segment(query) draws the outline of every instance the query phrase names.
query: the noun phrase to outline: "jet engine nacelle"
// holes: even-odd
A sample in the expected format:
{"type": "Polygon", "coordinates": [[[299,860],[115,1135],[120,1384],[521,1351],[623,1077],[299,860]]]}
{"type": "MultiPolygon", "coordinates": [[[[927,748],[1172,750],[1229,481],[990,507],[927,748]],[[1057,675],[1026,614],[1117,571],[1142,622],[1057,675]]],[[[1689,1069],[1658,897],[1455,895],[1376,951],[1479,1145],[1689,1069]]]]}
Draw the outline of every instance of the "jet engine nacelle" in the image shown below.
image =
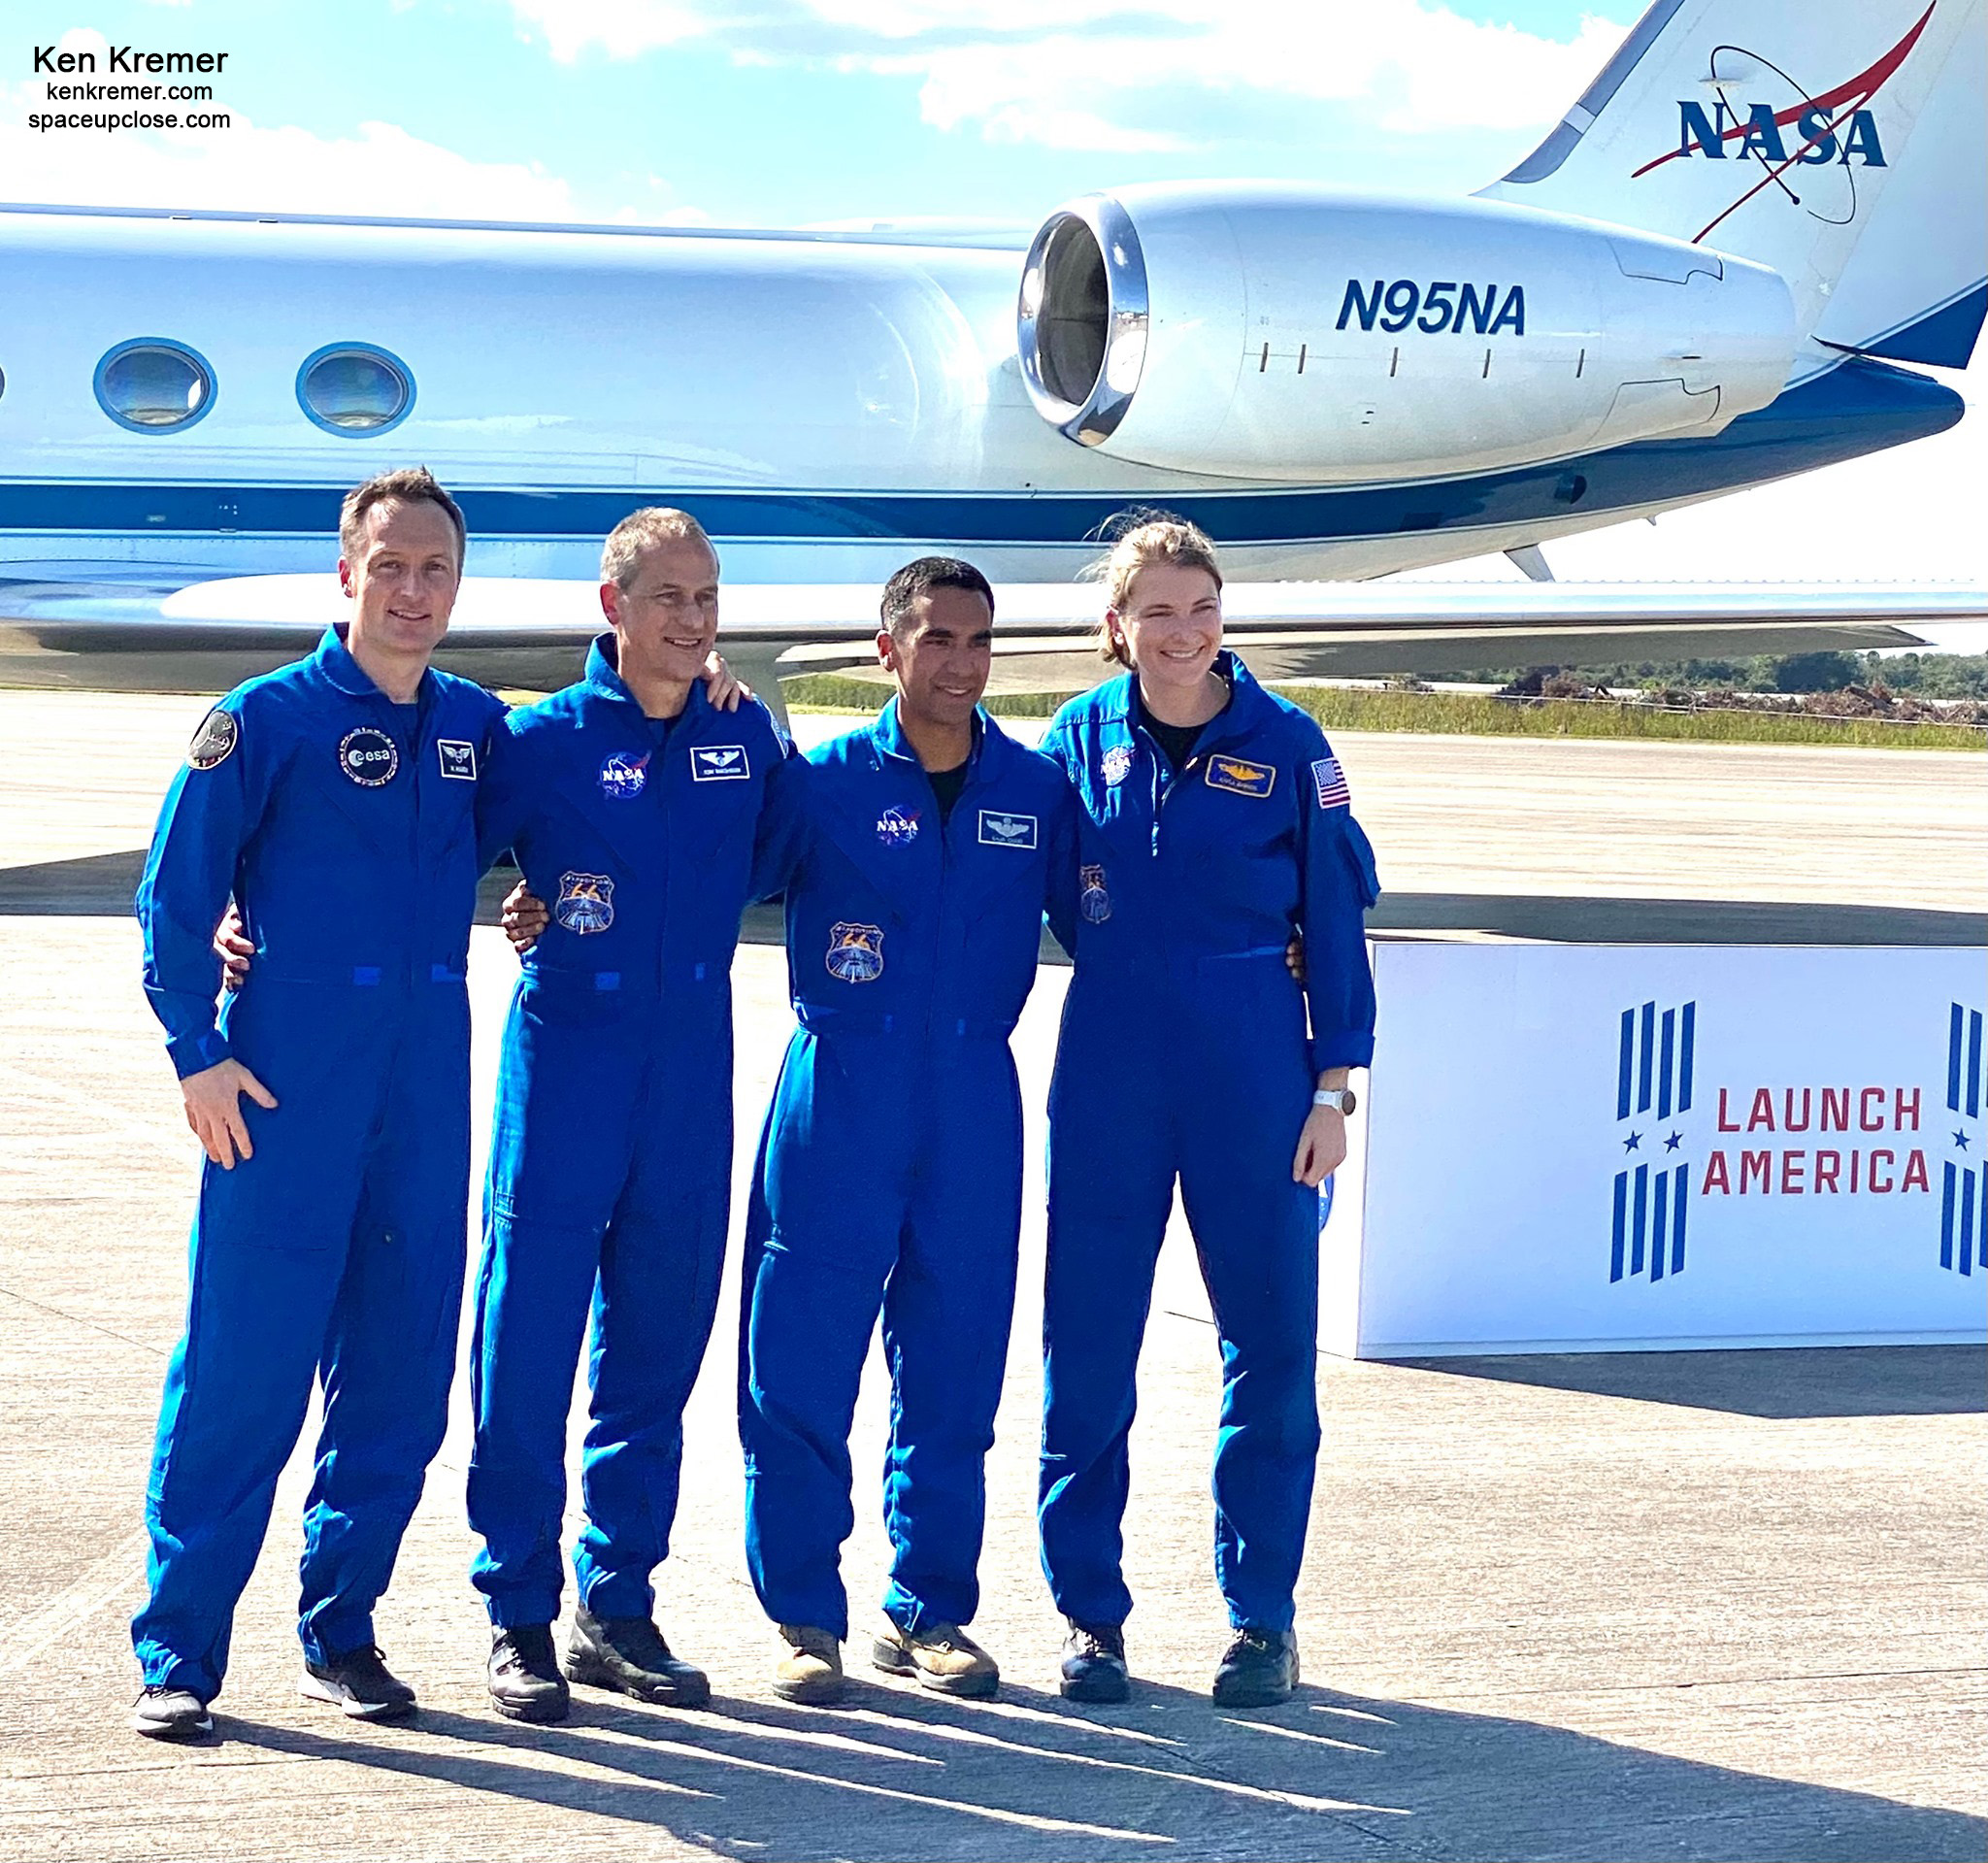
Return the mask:
{"type": "Polygon", "coordinates": [[[1772,269],[1682,242],[1482,199],[1427,203],[1309,188],[1209,184],[1189,190],[1162,185],[1082,197],[1052,216],[1033,241],[1020,287],[1019,343],[1023,375],[1039,412],[1072,438],[1113,456],[1178,471],[1264,481],[1354,482],[1474,473],[1554,459],[1637,439],[1708,434],[1774,399],[1789,376],[1798,337],[1789,287],[1772,269]]]}

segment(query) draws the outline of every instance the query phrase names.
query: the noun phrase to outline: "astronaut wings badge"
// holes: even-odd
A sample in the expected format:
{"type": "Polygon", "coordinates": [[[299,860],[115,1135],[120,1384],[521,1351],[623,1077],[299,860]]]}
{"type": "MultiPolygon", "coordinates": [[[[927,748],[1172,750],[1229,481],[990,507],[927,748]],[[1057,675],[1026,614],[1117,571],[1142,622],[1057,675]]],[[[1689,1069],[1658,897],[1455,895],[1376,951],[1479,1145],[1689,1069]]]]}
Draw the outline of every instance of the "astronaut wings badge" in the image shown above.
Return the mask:
{"type": "Polygon", "coordinates": [[[613,924],[614,916],[613,901],[613,882],[605,876],[574,872],[561,874],[559,894],[553,909],[553,916],[560,926],[573,933],[583,936],[603,932],[613,924]]]}
{"type": "Polygon", "coordinates": [[[873,924],[838,921],[831,928],[825,961],[827,970],[839,980],[854,983],[869,982],[880,976],[883,966],[881,928],[873,924]]]}

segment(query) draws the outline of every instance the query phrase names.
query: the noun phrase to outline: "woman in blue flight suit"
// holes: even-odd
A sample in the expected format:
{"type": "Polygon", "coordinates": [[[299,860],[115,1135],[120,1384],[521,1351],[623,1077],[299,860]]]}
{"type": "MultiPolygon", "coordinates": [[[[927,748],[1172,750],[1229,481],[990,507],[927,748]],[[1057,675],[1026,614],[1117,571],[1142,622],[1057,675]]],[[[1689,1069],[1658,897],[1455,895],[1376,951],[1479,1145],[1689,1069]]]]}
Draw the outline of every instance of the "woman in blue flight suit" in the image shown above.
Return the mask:
{"type": "Polygon", "coordinates": [[[1221,644],[1220,574],[1209,540],[1188,523],[1153,519],[1125,532],[1106,564],[1106,652],[1130,670],[1062,709],[1041,748],[1064,767],[1082,802],[1077,944],[1051,1091],[1044,1427],[1038,1505],[1044,1571],[1069,1628],[1062,1693],[1077,1700],[1115,1701],[1127,1693],[1122,1626],[1131,1607],[1120,1565],[1136,1367],[1176,1176],[1220,1335],[1225,1380],[1214,1471],[1216,1573],[1236,1634],[1214,1680],[1215,1701],[1243,1707],[1285,1699],[1298,1677],[1293,1609],[1319,1437],[1314,1386],[1319,1182],[1345,1155],[1346,1070],[1371,1061],[1375,1007],[1362,917],[1378,893],[1370,846],[1350,812],[1344,780],[1315,721],[1259,684],[1221,644]],[[1305,937],[1308,981],[1301,991],[1283,961],[1293,928],[1305,937]]]}

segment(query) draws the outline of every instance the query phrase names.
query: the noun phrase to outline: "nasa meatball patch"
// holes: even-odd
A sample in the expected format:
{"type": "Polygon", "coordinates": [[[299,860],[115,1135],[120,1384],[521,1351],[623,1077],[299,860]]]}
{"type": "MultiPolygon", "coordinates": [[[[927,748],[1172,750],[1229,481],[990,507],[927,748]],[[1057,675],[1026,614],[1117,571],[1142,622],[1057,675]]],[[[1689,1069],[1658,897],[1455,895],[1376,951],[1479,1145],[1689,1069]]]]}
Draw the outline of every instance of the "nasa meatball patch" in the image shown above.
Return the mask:
{"type": "Polygon", "coordinates": [[[187,765],[194,770],[209,771],[222,763],[235,749],[239,741],[239,724],[234,715],[219,708],[209,711],[192,738],[186,756],[187,765]]]}

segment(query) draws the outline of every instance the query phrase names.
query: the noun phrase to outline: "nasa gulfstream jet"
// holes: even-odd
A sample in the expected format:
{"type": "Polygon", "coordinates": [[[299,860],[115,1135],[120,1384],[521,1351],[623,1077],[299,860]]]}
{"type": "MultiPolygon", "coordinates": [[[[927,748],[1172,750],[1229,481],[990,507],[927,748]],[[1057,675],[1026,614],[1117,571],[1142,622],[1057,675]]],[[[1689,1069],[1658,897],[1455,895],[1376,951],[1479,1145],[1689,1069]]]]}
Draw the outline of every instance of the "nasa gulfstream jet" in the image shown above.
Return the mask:
{"type": "Polygon", "coordinates": [[[1104,523],[1131,505],[1193,516],[1223,546],[1233,638],[1272,676],[1914,641],[1919,621],[1981,615],[1981,596],[1702,588],[1674,594],[1543,585],[1327,587],[1502,549],[1537,573],[1540,544],[1898,445],[1954,424],[1962,398],[1914,365],[1965,366],[1984,314],[1984,0],[1658,0],[1534,153],[1475,196],[1434,201],[1270,183],[1136,185],[1061,206],[1030,236],[910,226],[812,233],[555,226],[23,207],[0,210],[0,681],[215,686],[292,654],[338,606],[328,569],[341,493],[376,469],[424,461],[460,494],[474,540],[447,660],[496,684],[556,684],[599,617],[591,589],[602,534],[638,503],[683,505],[713,533],[725,563],[727,649],[749,664],[797,670],[845,663],[874,623],[869,590],[913,553],[965,553],[1003,586],[1004,683],[1074,684],[1093,597],[1072,584],[1104,523]]]}

